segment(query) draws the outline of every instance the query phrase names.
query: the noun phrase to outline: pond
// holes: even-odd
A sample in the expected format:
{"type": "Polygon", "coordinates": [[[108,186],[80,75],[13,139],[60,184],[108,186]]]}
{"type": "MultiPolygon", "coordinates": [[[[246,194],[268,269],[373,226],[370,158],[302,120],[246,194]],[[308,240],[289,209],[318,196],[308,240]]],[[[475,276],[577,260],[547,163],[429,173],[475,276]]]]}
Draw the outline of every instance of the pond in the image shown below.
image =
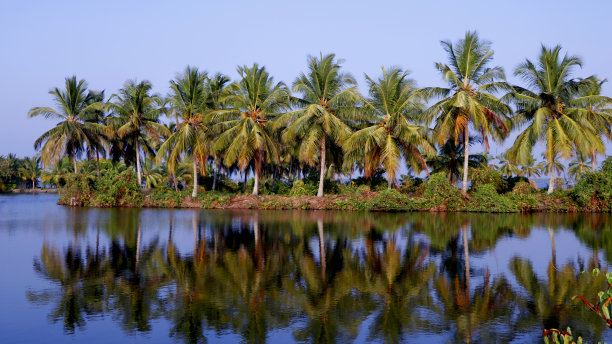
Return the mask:
{"type": "Polygon", "coordinates": [[[571,296],[579,294],[592,301],[605,286],[603,277],[580,272],[597,267],[607,271],[612,257],[612,219],[610,214],[543,214],[363,213],[296,211],[223,211],[148,209],[90,209],[56,206],[57,195],[0,195],[0,343],[120,343],[311,342],[348,343],[395,342],[418,343],[540,343],[543,329],[570,327],[591,342],[601,340],[612,341],[612,330],[607,329],[600,318],[571,296]]]}

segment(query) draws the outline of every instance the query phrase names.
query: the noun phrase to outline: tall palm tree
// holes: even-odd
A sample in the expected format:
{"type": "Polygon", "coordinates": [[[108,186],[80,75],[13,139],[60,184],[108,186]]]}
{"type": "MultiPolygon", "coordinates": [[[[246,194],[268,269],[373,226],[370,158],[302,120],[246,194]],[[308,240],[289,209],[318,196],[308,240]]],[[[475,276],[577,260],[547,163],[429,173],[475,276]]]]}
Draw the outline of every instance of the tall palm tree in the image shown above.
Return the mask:
{"type": "Polygon", "coordinates": [[[29,110],[28,117],[42,116],[59,122],[56,126],[43,134],[34,142],[35,149],[41,149],[41,158],[45,167],[52,165],[64,156],[69,156],[73,161],[75,173],[78,173],[77,160],[80,155],[87,150],[91,153],[99,149],[103,149],[101,137],[104,128],[99,124],[84,121],[90,112],[103,107],[100,102],[90,102],[90,95],[87,91],[87,84],[85,80],[77,80],[76,75],[65,79],[65,89],[53,88],[49,93],[54,97],[58,107],[57,110],[49,107],[36,107],[29,110]]]}
{"type": "MultiPolygon", "coordinates": [[[[535,63],[528,59],[516,68],[515,74],[523,79],[529,88],[515,87],[515,91],[508,95],[508,99],[515,101],[517,108],[517,113],[512,120],[514,125],[518,127],[526,125],[525,129],[518,135],[513,145],[508,152],[510,157],[520,162],[524,161],[531,152],[534,145],[540,141],[545,141],[545,158],[549,166],[555,165],[555,159],[559,156],[567,159],[573,155],[577,146],[576,142],[593,147],[601,140],[599,131],[590,119],[581,102],[575,102],[579,94],[584,93],[591,84],[590,80],[584,79],[580,80],[570,79],[575,68],[582,65],[582,61],[576,56],[560,56],[561,46],[550,48],[542,46],[539,58],[535,63]]],[[[548,194],[553,193],[556,168],[546,169],[550,176],[548,194]]],[[[601,100],[602,96],[592,95],[591,101],[601,100]]]]}
{"type": "Polygon", "coordinates": [[[36,157],[29,158],[27,157],[23,159],[23,164],[18,170],[19,174],[24,181],[28,180],[32,182],[32,189],[36,188],[37,181],[40,176],[42,171],[40,167],[40,158],[36,157]]]}
{"type": "MultiPolygon", "coordinates": [[[[544,165],[544,171],[546,174],[553,175],[561,175],[565,169],[565,166],[561,163],[556,155],[555,155],[551,161],[545,161],[543,167],[544,165]]],[[[551,178],[549,181],[549,194],[551,193],[550,190],[554,190],[554,186],[550,187],[550,183],[554,183],[556,179],[551,178]]],[[[543,153],[542,157],[547,160],[546,153],[543,153]]]]}
{"type": "Polygon", "coordinates": [[[352,164],[359,160],[364,160],[365,178],[371,177],[381,165],[385,168],[389,189],[396,180],[397,172],[400,166],[402,154],[413,171],[427,170],[427,165],[421,151],[427,154],[435,154],[435,149],[429,141],[428,129],[408,122],[422,107],[422,100],[421,93],[416,89],[414,80],[408,79],[408,72],[397,68],[391,68],[389,72],[383,66],[381,79],[375,80],[366,75],[366,79],[369,86],[370,99],[366,101],[365,107],[373,112],[376,117],[373,125],[355,132],[347,139],[343,146],[346,158],[345,164],[352,164]]]}
{"type": "Polygon", "coordinates": [[[427,124],[435,121],[434,128],[437,140],[440,144],[452,137],[458,145],[459,139],[463,140],[464,153],[462,191],[467,193],[469,155],[470,123],[481,135],[487,151],[489,136],[500,142],[508,133],[507,119],[506,115],[510,113],[509,107],[500,101],[493,93],[501,89],[507,88],[504,71],[501,67],[488,67],[493,58],[493,52],[488,41],[480,40],[476,32],[466,32],[465,37],[454,44],[447,41],[440,42],[447,53],[450,64],[437,63],[436,67],[448,84],[449,88],[426,88],[425,90],[431,97],[442,98],[428,109],[424,114],[424,118],[427,124]]]}
{"type": "Polygon", "coordinates": [[[187,67],[184,73],[171,81],[171,103],[174,111],[181,120],[176,129],[160,147],[157,154],[158,162],[168,155],[167,167],[173,171],[181,155],[185,154],[192,157],[193,177],[193,186],[192,197],[197,197],[198,173],[198,164],[203,165],[209,153],[211,146],[211,135],[210,124],[211,114],[206,104],[208,97],[205,86],[207,74],[194,67],[187,67]]]}
{"type": "Polygon", "coordinates": [[[111,96],[111,100],[116,97],[116,102],[109,102],[110,110],[115,113],[117,117],[109,120],[111,124],[117,126],[117,133],[121,139],[128,138],[133,141],[136,155],[136,166],[138,185],[142,187],[141,149],[141,145],[150,149],[148,142],[150,137],[159,138],[160,135],[168,135],[170,134],[167,128],[158,122],[161,112],[160,108],[156,106],[158,96],[150,94],[153,85],[147,81],[138,82],[134,80],[129,80],[124,84],[123,88],[119,90],[119,94],[111,96]]]}
{"type": "Polygon", "coordinates": [[[511,177],[513,175],[519,175],[520,173],[518,166],[515,161],[509,158],[507,152],[503,152],[499,157],[496,158],[499,160],[499,164],[498,168],[500,172],[502,175],[511,177]]]}
{"type": "MultiPolygon", "coordinates": [[[[224,99],[228,92],[231,79],[227,76],[220,73],[215,73],[212,77],[208,78],[205,84],[209,97],[208,100],[208,107],[219,110],[223,109],[225,105],[224,103],[224,99]]],[[[217,154],[214,154],[213,179],[212,191],[215,191],[217,182],[217,176],[221,167],[221,161],[222,157],[217,154]]]]}
{"type": "Polygon", "coordinates": [[[214,151],[218,153],[223,152],[224,164],[228,167],[236,163],[241,171],[245,171],[248,166],[252,164],[255,178],[252,195],[258,195],[260,174],[264,163],[278,162],[278,146],[268,125],[269,119],[278,116],[279,112],[289,107],[289,92],[283,83],[275,84],[273,79],[265,69],[255,64],[250,68],[246,66],[240,67],[237,70],[242,79],[230,85],[230,94],[224,99],[227,103],[232,104],[232,109],[218,111],[216,117],[222,121],[214,127],[222,132],[219,136],[214,146],[214,151]]]}
{"type": "Polygon", "coordinates": [[[295,103],[302,108],[286,113],[278,119],[277,126],[288,125],[283,132],[282,139],[287,143],[297,142],[299,160],[314,167],[316,159],[319,161],[320,169],[319,185],[317,196],[322,197],[326,168],[326,151],[334,144],[341,147],[343,142],[351,133],[348,123],[358,120],[361,116],[356,105],[360,99],[356,87],[356,80],[351,76],[340,71],[343,60],[337,60],[334,54],[317,57],[308,56],[308,70],[306,74],[302,73],[293,83],[293,91],[300,94],[301,98],[296,98],[295,103]]]}

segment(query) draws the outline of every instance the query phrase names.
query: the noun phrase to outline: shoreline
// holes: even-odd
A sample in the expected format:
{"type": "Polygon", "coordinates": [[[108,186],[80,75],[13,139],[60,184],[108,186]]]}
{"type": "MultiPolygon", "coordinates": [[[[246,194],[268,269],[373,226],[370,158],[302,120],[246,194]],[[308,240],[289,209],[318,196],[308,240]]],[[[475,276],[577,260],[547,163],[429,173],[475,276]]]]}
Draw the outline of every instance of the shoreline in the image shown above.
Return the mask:
{"type": "MultiPolygon", "coordinates": [[[[192,209],[241,210],[326,210],[360,212],[413,212],[436,213],[519,213],[525,214],[534,213],[582,213],[586,214],[593,213],[610,213],[610,211],[595,211],[591,209],[574,207],[568,208],[556,207],[541,201],[538,206],[528,210],[510,211],[480,211],[465,209],[449,209],[444,205],[423,209],[404,207],[394,204],[388,208],[382,207],[369,210],[366,205],[373,198],[359,200],[350,195],[327,195],[322,197],[312,196],[303,196],[297,197],[274,195],[230,195],[216,194],[211,192],[204,199],[200,198],[193,199],[189,196],[179,200],[166,199],[156,200],[146,194],[140,204],[127,204],[110,206],[106,205],[75,205],[59,200],[56,204],[71,207],[96,208],[136,208],[159,209],[192,209]]],[[[376,195],[381,193],[371,192],[376,195]]]]}

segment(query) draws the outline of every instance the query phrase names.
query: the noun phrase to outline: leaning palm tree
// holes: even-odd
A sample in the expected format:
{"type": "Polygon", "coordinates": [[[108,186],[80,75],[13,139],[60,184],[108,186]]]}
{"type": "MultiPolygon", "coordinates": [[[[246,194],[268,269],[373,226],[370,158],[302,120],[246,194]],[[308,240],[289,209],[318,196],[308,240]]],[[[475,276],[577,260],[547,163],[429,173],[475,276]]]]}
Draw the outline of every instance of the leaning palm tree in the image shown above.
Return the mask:
{"type": "Polygon", "coordinates": [[[306,74],[302,73],[293,83],[293,91],[298,93],[301,97],[294,100],[301,109],[289,112],[279,117],[276,125],[281,126],[287,125],[281,137],[287,143],[296,143],[299,160],[313,166],[319,161],[320,169],[319,186],[317,196],[323,196],[323,188],[326,171],[326,153],[333,143],[339,147],[351,133],[348,123],[354,122],[360,118],[361,114],[356,106],[360,99],[356,87],[356,82],[352,76],[341,72],[340,68],[343,61],[336,59],[334,54],[317,57],[308,56],[308,70],[306,74]]]}
{"type": "Polygon", "coordinates": [[[211,146],[211,135],[210,124],[211,114],[206,104],[208,96],[204,85],[208,75],[194,67],[187,67],[184,73],[171,82],[171,102],[173,110],[182,121],[177,125],[176,129],[160,147],[157,154],[158,162],[167,157],[167,165],[170,170],[174,170],[181,155],[186,154],[192,158],[193,176],[193,186],[192,197],[197,197],[198,175],[198,164],[203,165],[209,153],[211,146]]]}
{"type": "Polygon", "coordinates": [[[442,98],[428,109],[424,114],[425,121],[428,125],[435,120],[436,140],[441,144],[452,137],[457,145],[459,140],[463,140],[464,153],[462,188],[463,193],[467,192],[469,156],[469,125],[472,124],[473,128],[482,135],[482,139],[487,151],[489,136],[499,142],[507,136],[508,130],[506,122],[510,109],[493,94],[497,91],[508,87],[504,81],[505,75],[501,67],[487,67],[494,57],[488,41],[480,40],[476,32],[467,32],[464,39],[459,40],[455,45],[447,41],[440,42],[447,53],[450,64],[437,63],[436,67],[448,84],[449,88],[426,88],[425,90],[431,97],[442,98]]]}
{"type": "Polygon", "coordinates": [[[43,134],[34,142],[35,149],[41,149],[41,158],[45,167],[52,165],[64,156],[70,157],[74,165],[74,171],[78,174],[77,159],[83,152],[88,151],[91,155],[95,151],[103,149],[101,136],[104,128],[99,124],[84,121],[90,112],[103,107],[100,102],[90,102],[90,95],[87,91],[87,83],[83,80],[77,80],[76,75],[65,79],[65,91],[55,87],[49,92],[55,99],[58,106],[57,110],[49,107],[36,107],[31,109],[28,114],[29,117],[42,116],[59,122],[56,126],[43,134]]]}
{"type": "Polygon", "coordinates": [[[36,188],[37,181],[40,176],[42,171],[40,167],[40,158],[36,157],[29,158],[27,157],[23,159],[23,164],[18,170],[20,177],[25,181],[32,181],[32,189],[36,188]]]}
{"type": "MultiPolygon", "coordinates": [[[[448,181],[453,184],[457,183],[458,179],[463,173],[463,163],[465,160],[465,150],[462,142],[458,142],[455,145],[455,141],[451,137],[445,144],[440,147],[438,154],[427,159],[427,163],[433,173],[444,173],[447,177],[448,181]]],[[[468,168],[470,167],[474,168],[481,167],[486,162],[485,157],[481,154],[468,154],[468,168]]]]}
{"type": "Polygon", "coordinates": [[[118,95],[112,95],[110,100],[117,99],[113,102],[109,102],[110,110],[115,113],[116,117],[109,119],[110,126],[115,126],[118,136],[123,139],[128,138],[133,141],[136,157],[136,168],[138,185],[142,187],[141,149],[142,145],[150,150],[148,137],[158,138],[162,135],[170,135],[168,128],[158,122],[161,112],[160,108],[156,106],[158,96],[150,94],[153,85],[147,81],[142,81],[138,83],[133,80],[128,80],[120,90],[118,95]]]}
{"type": "Polygon", "coordinates": [[[409,120],[422,108],[422,95],[416,88],[415,82],[407,77],[409,73],[398,68],[393,68],[388,72],[382,67],[383,76],[376,81],[365,75],[369,86],[370,99],[365,102],[365,107],[374,113],[376,117],[375,122],[369,127],[356,131],[345,142],[343,146],[345,154],[345,165],[351,165],[359,160],[364,160],[364,172],[366,178],[371,177],[382,164],[386,173],[389,189],[395,183],[397,172],[400,167],[402,154],[413,171],[419,172],[427,169],[426,161],[421,152],[428,154],[435,154],[435,148],[430,142],[427,128],[410,123],[409,120]]]}
{"type": "Polygon", "coordinates": [[[248,166],[253,165],[254,179],[253,195],[258,195],[260,174],[264,163],[278,162],[278,144],[275,140],[273,134],[267,125],[270,119],[278,116],[279,112],[289,107],[289,92],[283,83],[274,83],[273,79],[265,69],[255,64],[251,67],[244,66],[237,69],[238,73],[242,79],[230,85],[230,94],[225,98],[225,102],[232,104],[232,108],[227,110],[219,110],[215,116],[222,121],[213,127],[221,132],[214,146],[214,152],[223,153],[224,163],[228,167],[235,164],[244,172],[248,166]]]}
{"type": "MultiPolygon", "coordinates": [[[[590,87],[591,81],[586,79],[580,80],[571,79],[572,72],[583,63],[577,56],[560,56],[561,46],[556,46],[551,49],[542,46],[538,61],[534,62],[527,60],[517,67],[515,74],[522,78],[530,89],[515,86],[515,91],[507,95],[508,100],[513,100],[517,107],[517,113],[512,119],[515,126],[527,126],[518,136],[508,152],[510,157],[520,162],[524,161],[531,153],[534,145],[540,141],[545,141],[545,159],[549,166],[555,165],[555,159],[559,156],[567,159],[573,155],[577,146],[596,146],[601,139],[599,129],[594,126],[582,104],[575,101],[579,94],[586,92],[586,88],[590,87]]],[[[554,191],[555,167],[546,170],[550,175],[548,194],[554,191]]],[[[602,96],[594,95],[589,97],[593,101],[603,98],[602,96]]]]}

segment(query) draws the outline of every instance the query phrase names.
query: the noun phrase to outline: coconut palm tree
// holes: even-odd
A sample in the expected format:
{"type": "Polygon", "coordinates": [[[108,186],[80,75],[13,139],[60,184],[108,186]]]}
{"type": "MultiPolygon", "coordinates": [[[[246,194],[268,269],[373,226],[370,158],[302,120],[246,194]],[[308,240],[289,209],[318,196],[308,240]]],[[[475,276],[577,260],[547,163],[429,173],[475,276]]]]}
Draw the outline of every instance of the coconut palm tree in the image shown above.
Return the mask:
{"type": "Polygon", "coordinates": [[[23,159],[22,166],[18,170],[20,177],[25,181],[32,181],[32,189],[36,188],[37,181],[40,176],[42,171],[40,167],[40,158],[36,157],[29,158],[27,157],[23,159]]]}
{"type": "Polygon", "coordinates": [[[99,124],[85,121],[86,117],[93,111],[103,107],[101,103],[89,101],[91,94],[87,92],[87,84],[85,80],[77,80],[76,75],[65,79],[65,89],[53,88],[49,93],[55,98],[58,108],[54,109],[49,107],[36,107],[29,110],[28,117],[42,116],[59,122],[56,126],[43,134],[34,142],[35,149],[41,149],[41,159],[45,167],[52,165],[64,156],[69,156],[73,161],[75,173],[78,173],[77,164],[77,159],[83,152],[88,151],[91,155],[95,151],[103,149],[101,137],[104,128],[99,124]]]}
{"type": "Polygon", "coordinates": [[[499,164],[498,169],[502,175],[510,177],[513,175],[519,175],[520,173],[518,166],[514,160],[508,158],[507,152],[504,152],[497,157],[497,160],[499,160],[499,164]]]}
{"type": "MultiPolygon", "coordinates": [[[[517,112],[512,120],[515,127],[527,126],[518,136],[508,152],[510,158],[522,162],[530,155],[534,145],[540,141],[545,141],[545,158],[549,166],[555,165],[555,159],[560,156],[567,159],[572,156],[578,147],[576,143],[580,141],[580,146],[596,147],[601,140],[599,131],[590,119],[584,105],[576,100],[580,94],[584,94],[587,88],[591,86],[591,80],[584,79],[580,80],[571,79],[572,74],[576,67],[582,66],[582,62],[577,56],[560,56],[561,46],[550,48],[542,46],[539,59],[535,63],[528,59],[516,68],[515,74],[523,79],[529,88],[515,87],[515,91],[507,95],[508,100],[513,100],[517,107],[517,112]]],[[[554,182],[556,169],[551,168],[546,170],[550,175],[548,194],[552,193],[554,189],[554,182]]],[[[592,102],[602,100],[602,96],[593,95],[589,97],[592,102]]]]}
{"type": "MultiPolygon", "coordinates": [[[[601,95],[602,86],[607,80],[601,80],[595,77],[590,77],[584,80],[590,83],[579,90],[578,98],[572,99],[570,103],[585,112],[589,122],[593,125],[595,129],[601,133],[609,139],[612,139],[612,98],[601,95]]],[[[605,146],[600,138],[593,143],[585,140],[580,142],[587,145],[582,147],[583,151],[591,158],[591,167],[592,171],[596,171],[597,161],[597,155],[601,154],[605,155],[605,146]]]]}
{"type": "MultiPolygon", "coordinates": [[[[217,73],[210,78],[208,78],[205,84],[208,94],[209,94],[208,105],[211,109],[215,109],[220,110],[224,108],[224,99],[228,92],[228,87],[230,84],[231,79],[227,76],[220,73],[217,73]]],[[[218,174],[221,167],[221,161],[222,157],[214,154],[213,179],[212,191],[215,191],[216,187],[218,174]]]]}
{"type": "Polygon", "coordinates": [[[168,128],[158,122],[161,110],[156,104],[158,96],[150,94],[153,85],[147,81],[138,82],[134,80],[129,80],[124,85],[117,95],[112,95],[110,100],[117,99],[113,102],[109,102],[109,107],[116,117],[109,119],[109,123],[114,126],[119,137],[123,139],[127,138],[133,140],[136,157],[136,167],[138,184],[142,187],[141,147],[152,152],[149,142],[149,137],[151,137],[159,139],[160,135],[170,135],[168,128]]]}
{"type": "Polygon", "coordinates": [[[211,112],[206,103],[208,96],[205,86],[207,74],[194,67],[187,67],[184,73],[171,81],[171,103],[174,111],[181,120],[176,129],[160,147],[157,154],[158,162],[168,156],[167,164],[169,169],[174,170],[181,155],[186,154],[192,158],[193,176],[193,186],[192,197],[197,197],[198,173],[198,164],[203,165],[210,151],[212,131],[210,129],[211,112]]]}
{"type": "Polygon", "coordinates": [[[574,160],[571,161],[568,168],[569,177],[573,178],[576,182],[586,173],[591,171],[591,167],[589,166],[587,161],[585,157],[581,154],[577,154],[574,160]]]}
{"type": "Polygon", "coordinates": [[[68,157],[64,157],[56,163],[51,171],[42,171],[41,180],[42,178],[43,183],[46,183],[60,187],[64,185],[69,174],[74,172],[72,169],[72,165],[68,157]]]}
{"type": "MultiPolygon", "coordinates": [[[[456,184],[458,179],[462,175],[463,167],[463,163],[465,160],[463,143],[458,141],[456,145],[455,142],[451,137],[445,144],[440,147],[438,154],[427,159],[427,163],[430,167],[433,173],[445,172],[450,183],[456,184]]],[[[474,168],[482,166],[485,160],[481,154],[470,154],[468,157],[468,167],[472,167],[474,168]]]]}
{"type": "Polygon", "coordinates": [[[265,69],[255,64],[251,67],[238,67],[237,71],[242,78],[239,82],[233,83],[229,89],[229,95],[225,97],[225,102],[233,105],[231,109],[218,111],[216,116],[221,122],[215,125],[215,129],[221,132],[214,146],[214,152],[223,153],[224,163],[228,167],[234,164],[243,172],[252,164],[255,179],[252,195],[258,195],[260,176],[263,164],[272,162],[277,163],[279,154],[278,145],[268,123],[270,119],[278,116],[279,112],[289,107],[289,92],[283,83],[274,83],[273,79],[265,69]]]}
{"type": "Polygon", "coordinates": [[[508,135],[507,116],[511,110],[492,93],[508,87],[504,81],[505,75],[501,67],[488,67],[493,58],[493,52],[488,41],[480,40],[476,32],[466,32],[465,37],[454,44],[448,41],[440,42],[447,53],[450,64],[437,63],[436,67],[448,84],[449,88],[426,88],[425,91],[432,97],[441,99],[430,107],[424,114],[424,118],[427,125],[434,121],[437,141],[440,145],[452,137],[457,145],[462,139],[465,152],[464,156],[463,169],[462,192],[467,193],[469,154],[469,124],[482,135],[482,139],[485,145],[485,150],[488,150],[488,140],[489,136],[499,142],[508,135]]]}
{"type": "MultiPolygon", "coordinates": [[[[564,172],[565,168],[565,166],[559,161],[557,156],[554,156],[552,160],[553,161],[545,161],[544,164],[544,171],[546,174],[553,175],[560,175],[564,172]]],[[[551,178],[549,181],[549,195],[551,188],[550,183],[554,183],[556,179],[551,178]]],[[[543,153],[542,156],[546,160],[546,153],[543,153]]]]}
{"type": "Polygon", "coordinates": [[[533,182],[531,178],[535,176],[536,177],[540,177],[541,173],[544,168],[544,163],[541,162],[536,164],[536,162],[533,156],[534,155],[530,155],[522,162],[520,170],[520,175],[525,176],[531,182],[533,182]]]}
{"type": "Polygon", "coordinates": [[[369,127],[356,131],[345,142],[343,146],[345,154],[345,165],[351,165],[359,160],[364,160],[364,167],[365,177],[369,179],[382,164],[386,173],[389,189],[395,183],[397,172],[400,166],[402,154],[413,171],[419,172],[427,169],[425,159],[421,153],[435,154],[435,147],[429,142],[428,129],[408,122],[422,107],[422,94],[417,90],[415,81],[408,78],[408,72],[397,68],[391,68],[388,73],[383,66],[382,71],[383,75],[376,81],[366,75],[366,79],[369,86],[370,99],[366,101],[365,107],[374,113],[376,120],[369,127]]]}
{"type": "Polygon", "coordinates": [[[144,178],[145,184],[146,189],[150,189],[156,186],[161,183],[163,178],[162,176],[160,167],[154,165],[153,160],[149,159],[146,159],[143,165],[142,173],[144,178]]]}
{"type": "Polygon", "coordinates": [[[314,167],[318,159],[320,167],[319,185],[317,196],[323,196],[323,187],[326,171],[327,160],[326,153],[333,144],[340,146],[351,133],[348,123],[354,122],[363,116],[355,105],[361,100],[356,88],[356,81],[351,75],[340,72],[342,61],[337,59],[334,54],[324,55],[317,57],[308,56],[308,70],[306,74],[302,73],[293,83],[293,91],[299,94],[301,98],[295,98],[295,103],[302,108],[283,114],[277,121],[278,126],[287,126],[283,132],[282,137],[285,143],[296,143],[298,147],[298,154],[299,160],[314,167]]]}

